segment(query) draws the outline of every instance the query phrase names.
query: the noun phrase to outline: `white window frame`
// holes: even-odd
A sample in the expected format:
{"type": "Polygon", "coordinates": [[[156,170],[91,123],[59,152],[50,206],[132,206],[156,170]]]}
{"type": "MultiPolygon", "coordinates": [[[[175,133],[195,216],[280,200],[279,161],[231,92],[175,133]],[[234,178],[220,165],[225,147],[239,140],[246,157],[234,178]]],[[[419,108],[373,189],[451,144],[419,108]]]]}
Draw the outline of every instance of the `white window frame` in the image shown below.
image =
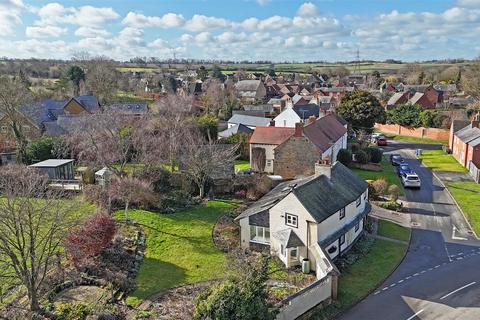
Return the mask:
{"type": "Polygon", "coordinates": [[[360,206],[362,202],[362,198],[360,196],[356,201],[356,207],[359,207],[360,206]]]}
{"type": "Polygon", "coordinates": [[[355,229],[354,229],[356,233],[359,229],[360,227],[360,221],[358,221],[355,226],[355,229]]]}
{"type": "Polygon", "coordinates": [[[346,238],[345,240],[345,234],[344,234],[340,236],[339,241],[340,246],[342,246],[345,242],[346,238]]]}
{"type": "Polygon", "coordinates": [[[267,167],[271,167],[272,165],[273,160],[266,160],[266,165],[267,167]]]}
{"type": "Polygon", "coordinates": [[[345,218],[346,214],[345,211],[346,213],[346,208],[344,207],[340,209],[339,212],[339,219],[341,220],[345,218]]]}
{"type": "Polygon", "coordinates": [[[365,201],[367,200],[367,196],[368,192],[366,191],[365,190],[364,195],[363,197],[365,201]]]}
{"type": "Polygon", "coordinates": [[[291,248],[290,251],[290,258],[292,258],[296,260],[298,260],[299,256],[299,252],[298,247],[294,247],[296,248],[291,248]],[[295,252],[295,254],[293,257],[292,253],[295,252]]]}
{"type": "Polygon", "coordinates": [[[298,216],[293,214],[286,213],[285,216],[285,225],[293,227],[298,228],[298,216]]]}
{"type": "Polygon", "coordinates": [[[270,229],[266,227],[265,227],[250,225],[250,242],[258,243],[263,244],[269,244],[270,242],[270,229]],[[255,236],[252,238],[253,229],[252,228],[256,229],[255,230],[255,236]],[[268,232],[268,237],[267,235],[268,232]]]}

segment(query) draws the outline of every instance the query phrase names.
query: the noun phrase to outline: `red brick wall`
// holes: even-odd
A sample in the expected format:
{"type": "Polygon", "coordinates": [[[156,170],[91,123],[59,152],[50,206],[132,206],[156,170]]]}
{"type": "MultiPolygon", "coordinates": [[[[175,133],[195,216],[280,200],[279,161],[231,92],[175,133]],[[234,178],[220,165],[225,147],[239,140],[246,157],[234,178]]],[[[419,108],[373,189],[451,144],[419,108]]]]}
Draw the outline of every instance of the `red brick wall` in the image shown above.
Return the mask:
{"type": "Polygon", "coordinates": [[[433,128],[426,128],[422,127],[418,128],[410,128],[394,124],[376,124],[375,128],[384,133],[388,133],[407,136],[421,138],[426,138],[434,140],[443,140],[448,141],[450,132],[449,130],[433,128]]]}

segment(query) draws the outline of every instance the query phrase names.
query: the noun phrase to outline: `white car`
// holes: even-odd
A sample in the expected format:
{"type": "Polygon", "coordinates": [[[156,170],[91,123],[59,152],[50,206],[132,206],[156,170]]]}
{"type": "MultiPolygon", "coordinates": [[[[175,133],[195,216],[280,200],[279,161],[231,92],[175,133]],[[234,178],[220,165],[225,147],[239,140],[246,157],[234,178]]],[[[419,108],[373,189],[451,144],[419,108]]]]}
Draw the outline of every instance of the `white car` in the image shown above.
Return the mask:
{"type": "Polygon", "coordinates": [[[421,181],[417,174],[413,172],[409,172],[411,173],[402,173],[401,176],[403,186],[407,188],[420,188],[421,186],[421,181]]]}

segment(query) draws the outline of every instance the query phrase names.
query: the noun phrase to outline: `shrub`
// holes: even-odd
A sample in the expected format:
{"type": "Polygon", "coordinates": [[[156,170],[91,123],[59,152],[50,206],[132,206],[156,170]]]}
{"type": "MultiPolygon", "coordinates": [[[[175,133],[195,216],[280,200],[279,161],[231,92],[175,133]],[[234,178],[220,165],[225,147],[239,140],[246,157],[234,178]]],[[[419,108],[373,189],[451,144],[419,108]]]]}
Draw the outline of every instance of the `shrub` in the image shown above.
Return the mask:
{"type": "Polygon", "coordinates": [[[350,149],[352,153],[357,153],[360,149],[360,145],[357,143],[351,143],[350,145],[350,149]]]}
{"type": "Polygon", "coordinates": [[[107,208],[109,204],[109,198],[108,194],[107,189],[99,185],[85,185],[83,189],[83,195],[85,200],[96,205],[97,206],[101,208],[107,208]]]}
{"type": "Polygon", "coordinates": [[[250,199],[255,200],[261,197],[267,193],[272,189],[273,185],[273,184],[272,180],[265,175],[256,174],[251,176],[252,178],[250,185],[247,191],[247,198],[250,199]]]}
{"type": "Polygon", "coordinates": [[[56,320],[86,320],[92,311],[88,305],[84,303],[59,303],[55,309],[54,313],[56,320]]]}
{"type": "Polygon", "coordinates": [[[367,164],[369,161],[369,157],[367,153],[363,150],[360,150],[360,151],[356,153],[356,157],[355,157],[357,162],[361,164],[367,164]]]}
{"type": "Polygon", "coordinates": [[[159,167],[154,168],[150,167],[146,167],[141,171],[137,174],[134,175],[141,180],[150,181],[153,187],[153,191],[158,193],[170,191],[172,189],[171,180],[171,173],[167,170],[163,168],[159,167]]]}
{"type": "Polygon", "coordinates": [[[388,192],[390,196],[392,201],[396,202],[398,200],[399,194],[399,188],[398,186],[393,184],[388,187],[388,192]]]}
{"type": "Polygon", "coordinates": [[[345,149],[340,149],[338,154],[337,156],[337,160],[346,166],[349,166],[352,160],[352,154],[349,150],[345,149]]]}
{"type": "Polygon", "coordinates": [[[379,148],[375,147],[370,147],[365,150],[369,155],[370,161],[374,163],[380,163],[382,159],[383,155],[383,151],[379,148]]]}
{"type": "Polygon", "coordinates": [[[385,194],[388,188],[388,184],[384,178],[381,178],[376,180],[372,183],[372,187],[374,188],[376,194],[380,196],[385,194]]]}

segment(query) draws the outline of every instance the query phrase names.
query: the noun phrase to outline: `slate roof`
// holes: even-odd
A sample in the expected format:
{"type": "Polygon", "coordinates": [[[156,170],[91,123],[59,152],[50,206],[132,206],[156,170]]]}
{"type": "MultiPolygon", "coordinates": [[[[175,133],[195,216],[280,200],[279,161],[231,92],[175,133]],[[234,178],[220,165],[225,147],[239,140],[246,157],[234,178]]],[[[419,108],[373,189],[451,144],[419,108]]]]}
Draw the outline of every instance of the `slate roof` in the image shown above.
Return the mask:
{"type": "Polygon", "coordinates": [[[462,141],[467,144],[472,146],[476,146],[480,144],[480,129],[476,127],[473,127],[471,124],[456,132],[455,135],[457,137],[462,141]]]}
{"type": "Polygon", "coordinates": [[[344,125],[348,125],[348,123],[345,119],[340,116],[336,115],[338,114],[333,114],[336,119],[343,125],[346,126],[344,125]]]}
{"type": "Polygon", "coordinates": [[[259,80],[243,80],[238,82],[237,82],[235,86],[236,90],[241,91],[256,91],[262,82],[259,80]]]}
{"type": "Polygon", "coordinates": [[[285,248],[294,248],[298,247],[305,246],[305,245],[295,232],[294,230],[289,228],[290,229],[287,229],[281,230],[273,234],[273,237],[279,240],[280,243],[284,245],[285,248]]]}
{"type": "Polygon", "coordinates": [[[268,210],[274,206],[289,194],[293,193],[306,209],[318,223],[323,221],[360,197],[365,192],[368,187],[367,182],[358,176],[342,164],[337,161],[331,168],[331,177],[330,179],[324,175],[316,176],[315,175],[286,182],[280,184],[267,194],[239,215],[235,220],[254,215],[268,210]]]}
{"type": "Polygon", "coordinates": [[[222,138],[227,138],[235,134],[240,133],[249,134],[253,133],[254,130],[242,124],[237,124],[233,126],[232,127],[218,133],[218,136],[222,138]]]}
{"type": "Polygon", "coordinates": [[[455,133],[460,130],[466,127],[472,123],[468,120],[464,120],[456,119],[452,121],[453,131],[455,133]]]}
{"type": "Polygon", "coordinates": [[[92,113],[96,112],[100,108],[100,104],[98,100],[95,96],[89,95],[86,95],[82,96],[77,96],[73,98],[71,99],[73,99],[83,106],[88,112],[92,113]]]}
{"type": "Polygon", "coordinates": [[[278,127],[270,126],[266,127],[260,126],[256,127],[250,139],[249,144],[262,144],[279,145],[282,143],[295,133],[295,128],[283,127],[278,127]]]}
{"type": "Polygon", "coordinates": [[[319,117],[319,112],[320,108],[318,105],[314,104],[306,104],[304,105],[295,105],[294,104],[293,109],[302,120],[306,120],[307,119],[311,116],[319,117]]]}
{"type": "Polygon", "coordinates": [[[333,144],[341,138],[347,131],[343,124],[338,120],[336,115],[330,114],[322,117],[314,122],[310,123],[304,127],[303,134],[318,148],[324,152],[333,144]]]}
{"type": "Polygon", "coordinates": [[[134,102],[130,103],[117,103],[107,106],[106,109],[108,109],[124,114],[146,114],[148,111],[148,104],[145,102],[134,102]]]}
{"type": "Polygon", "coordinates": [[[55,121],[58,115],[63,114],[63,108],[66,102],[67,101],[57,101],[49,99],[38,101],[32,102],[21,107],[19,111],[23,114],[31,119],[39,128],[42,127],[43,123],[51,121],[55,121]]]}
{"type": "Polygon", "coordinates": [[[255,127],[260,126],[265,126],[269,125],[270,121],[270,119],[263,117],[250,116],[248,115],[234,114],[228,121],[228,123],[239,124],[243,124],[247,126],[251,126],[255,127]]]}
{"type": "Polygon", "coordinates": [[[273,106],[270,104],[263,104],[259,105],[243,105],[243,109],[246,111],[261,111],[265,113],[269,113],[273,112],[273,106]]]}

